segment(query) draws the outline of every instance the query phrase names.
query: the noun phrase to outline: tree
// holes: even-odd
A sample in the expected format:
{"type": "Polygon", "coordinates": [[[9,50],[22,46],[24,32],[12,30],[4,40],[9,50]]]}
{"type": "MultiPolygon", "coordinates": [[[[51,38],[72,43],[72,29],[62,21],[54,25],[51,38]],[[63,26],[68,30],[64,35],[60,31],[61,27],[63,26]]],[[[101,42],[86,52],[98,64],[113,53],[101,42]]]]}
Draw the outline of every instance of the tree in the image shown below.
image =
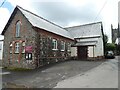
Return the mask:
{"type": "Polygon", "coordinates": [[[116,47],[116,45],[112,43],[108,43],[108,37],[105,33],[104,38],[104,46],[105,52],[110,51],[110,50],[115,51],[116,47]]]}
{"type": "Polygon", "coordinates": [[[104,44],[104,55],[106,53],[107,49],[108,36],[105,34],[103,38],[104,44]]]}
{"type": "Polygon", "coordinates": [[[108,37],[105,33],[104,38],[104,44],[106,45],[108,41],[108,37]]]}
{"type": "Polygon", "coordinates": [[[120,45],[116,45],[116,54],[119,55],[120,55],[120,45]]]}
{"type": "Polygon", "coordinates": [[[116,45],[112,43],[107,43],[106,46],[106,51],[111,51],[109,50],[114,51],[115,51],[116,47],[116,45]]]}

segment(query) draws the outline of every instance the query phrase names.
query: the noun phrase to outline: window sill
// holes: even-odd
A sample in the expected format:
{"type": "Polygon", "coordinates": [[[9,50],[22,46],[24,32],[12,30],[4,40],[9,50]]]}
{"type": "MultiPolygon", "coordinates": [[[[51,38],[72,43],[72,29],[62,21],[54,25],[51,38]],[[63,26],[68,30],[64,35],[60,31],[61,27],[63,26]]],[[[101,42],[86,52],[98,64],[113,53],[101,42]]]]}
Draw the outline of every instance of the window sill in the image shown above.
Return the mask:
{"type": "Polygon", "coordinates": [[[26,52],[24,51],[20,52],[24,54],[26,52]]]}
{"type": "Polygon", "coordinates": [[[20,38],[20,36],[18,37],[15,36],[16,38],[20,38]]]}
{"type": "Polygon", "coordinates": [[[66,50],[61,50],[62,52],[66,50]]]}
{"type": "Polygon", "coordinates": [[[15,52],[15,54],[19,54],[19,52],[15,52]]]}
{"type": "Polygon", "coordinates": [[[52,49],[53,51],[57,51],[59,49],[52,49]]]}
{"type": "Polygon", "coordinates": [[[71,52],[71,50],[68,50],[68,52],[71,52]]]}

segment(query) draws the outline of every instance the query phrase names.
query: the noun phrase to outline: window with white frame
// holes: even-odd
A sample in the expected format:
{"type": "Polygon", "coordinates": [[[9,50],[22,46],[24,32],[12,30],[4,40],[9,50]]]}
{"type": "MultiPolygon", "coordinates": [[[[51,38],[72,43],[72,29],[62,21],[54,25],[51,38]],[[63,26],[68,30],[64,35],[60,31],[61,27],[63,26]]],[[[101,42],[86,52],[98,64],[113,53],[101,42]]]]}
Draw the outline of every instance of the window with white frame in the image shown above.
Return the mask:
{"type": "Polygon", "coordinates": [[[54,39],[52,41],[52,50],[57,50],[57,41],[58,40],[54,39]]]}
{"type": "Polygon", "coordinates": [[[22,53],[25,53],[25,42],[22,42],[22,53]]]}
{"type": "Polygon", "coordinates": [[[21,22],[19,21],[17,21],[16,26],[16,37],[20,37],[20,30],[21,22]]]}
{"type": "Polygon", "coordinates": [[[10,53],[12,53],[12,43],[10,43],[10,53]]]}
{"type": "Polygon", "coordinates": [[[63,41],[61,41],[61,51],[65,51],[65,42],[63,41]]]}
{"type": "Polygon", "coordinates": [[[15,46],[15,53],[19,53],[19,43],[16,43],[15,46]]]}
{"type": "Polygon", "coordinates": [[[71,45],[72,44],[68,43],[68,51],[71,51],[71,45]]]}

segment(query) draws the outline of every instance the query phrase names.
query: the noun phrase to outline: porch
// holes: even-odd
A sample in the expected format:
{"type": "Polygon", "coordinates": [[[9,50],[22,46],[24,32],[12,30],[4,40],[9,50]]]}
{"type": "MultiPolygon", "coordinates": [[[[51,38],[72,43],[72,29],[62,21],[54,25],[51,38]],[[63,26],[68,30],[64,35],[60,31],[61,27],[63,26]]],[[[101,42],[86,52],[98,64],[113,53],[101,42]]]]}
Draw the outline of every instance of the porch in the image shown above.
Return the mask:
{"type": "Polygon", "coordinates": [[[76,56],[78,60],[94,60],[96,58],[95,55],[95,51],[96,43],[98,42],[94,41],[90,41],[86,42],[77,42],[76,44],[72,45],[71,49],[72,47],[72,53],[77,53],[74,55],[76,56]],[[74,48],[74,52],[73,51],[74,48]]]}

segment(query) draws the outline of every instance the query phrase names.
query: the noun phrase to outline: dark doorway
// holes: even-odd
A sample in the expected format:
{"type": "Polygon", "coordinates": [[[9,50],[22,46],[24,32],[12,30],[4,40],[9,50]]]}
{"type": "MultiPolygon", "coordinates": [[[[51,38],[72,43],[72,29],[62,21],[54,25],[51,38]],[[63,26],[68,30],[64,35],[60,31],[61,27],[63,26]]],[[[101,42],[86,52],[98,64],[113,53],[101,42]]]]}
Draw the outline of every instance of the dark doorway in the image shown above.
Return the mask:
{"type": "Polygon", "coordinates": [[[78,59],[87,59],[88,55],[88,47],[86,46],[81,46],[77,47],[78,52],[77,50],[78,59]]]}

